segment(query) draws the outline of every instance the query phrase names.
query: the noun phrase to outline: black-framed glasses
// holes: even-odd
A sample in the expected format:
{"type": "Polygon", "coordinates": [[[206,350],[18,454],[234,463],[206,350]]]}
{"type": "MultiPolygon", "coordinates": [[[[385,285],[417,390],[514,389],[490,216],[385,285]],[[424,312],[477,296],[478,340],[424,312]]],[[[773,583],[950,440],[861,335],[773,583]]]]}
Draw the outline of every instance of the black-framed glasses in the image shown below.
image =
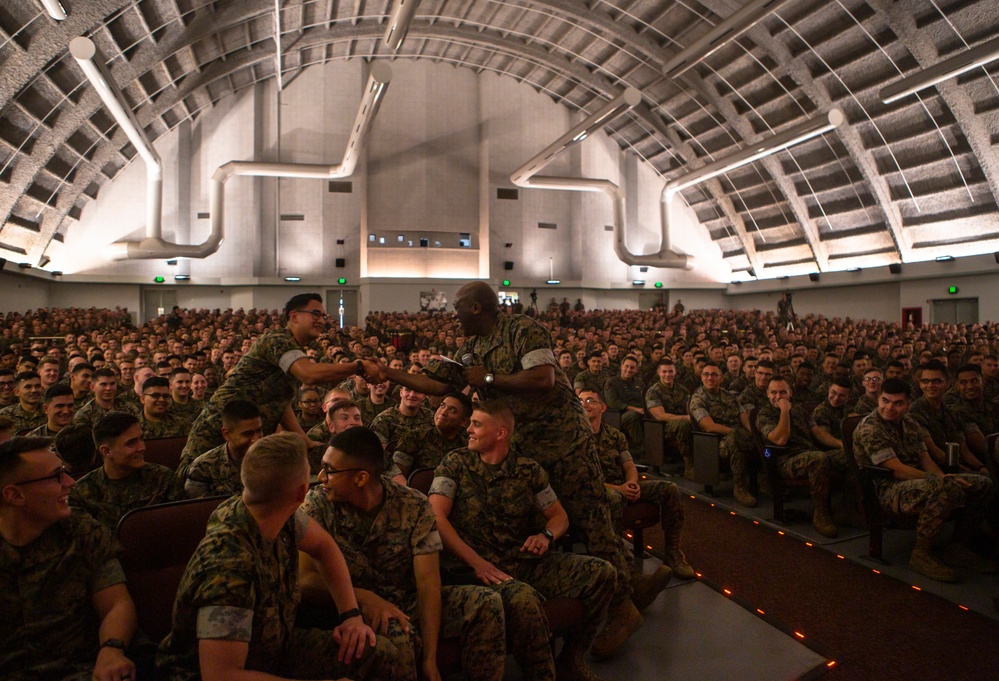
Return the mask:
{"type": "Polygon", "coordinates": [[[62,483],[63,476],[68,476],[69,473],[66,467],[60,467],[57,471],[46,476],[27,480],[15,483],[11,483],[17,486],[52,480],[62,483]]]}
{"type": "Polygon", "coordinates": [[[148,397],[154,400],[158,400],[162,401],[171,399],[171,393],[148,393],[143,396],[148,397]]]}
{"type": "Polygon", "coordinates": [[[339,473],[361,471],[366,469],[360,468],[337,469],[325,463],[321,464],[320,474],[324,474],[328,477],[332,476],[339,473]]]}
{"type": "Polygon", "coordinates": [[[300,309],[296,310],[293,310],[293,312],[304,313],[312,315],[313,319],[316,321],[321,321],[328,320],[330,317],[326,312],[318,310],[300,309]]]}

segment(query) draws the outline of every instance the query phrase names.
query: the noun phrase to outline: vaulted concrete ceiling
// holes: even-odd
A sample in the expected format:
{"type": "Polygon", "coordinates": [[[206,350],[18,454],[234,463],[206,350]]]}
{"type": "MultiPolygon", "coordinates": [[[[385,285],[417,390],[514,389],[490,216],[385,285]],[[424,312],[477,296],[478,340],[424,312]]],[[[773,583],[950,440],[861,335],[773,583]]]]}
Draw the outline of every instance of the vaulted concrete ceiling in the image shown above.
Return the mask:
{"type": "Polygon", "coordinates": [[[592,112],[629,85],[643,92],[644,103],[606,128],[623,148],[633,151],[669,180],[834,106],[843,110],[848,122],[834,132],[681,193],[734,269],[769,278],[794,269],[820,271],[999,250],[999,61],[887,106],[877,96],[883,86],[999,35],[999,15],[994,0],[792,0],[675,80],[662,75],[668,60],[748,3],[744,0],[421,0],[403,48],[394,54],[380,42],[393,0],[61,0],[69,15],[65,22],[51,19],[38,0],[0,3],[0,257],[38,264],[52,239],[62,239],[86,205],[136,154],[66,50],[70,39],[83,34],[96,41],[131,106],[153,140],[236,91],[277,75],[277,53],[285,85],[311,65],[350,59],[425,59],[509,76],[544,93],[573,110],[592,112]]]}

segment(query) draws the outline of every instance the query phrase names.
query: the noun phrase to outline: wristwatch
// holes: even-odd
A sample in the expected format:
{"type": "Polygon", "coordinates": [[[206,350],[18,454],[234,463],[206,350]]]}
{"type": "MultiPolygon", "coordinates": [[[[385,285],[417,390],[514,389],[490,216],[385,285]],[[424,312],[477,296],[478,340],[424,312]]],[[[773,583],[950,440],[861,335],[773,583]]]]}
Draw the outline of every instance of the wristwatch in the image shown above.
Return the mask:
{"type": "Polygon", "coordinates": [[[347,620],[361,615],[361,611],[357,608],[353,608],[344,612],[339,615],[339,623],[343,624],[342,623],[347,620]]]}
{"type": "Polygon", "coordinates": [[[492,384],[494,381],[495,376],[491,373],[487,373],[486,375],[485,373],[484,379],[483,379],[486,384],[492,384]]]}
{"type": "Polygon", "coordinates": [[[116,638],[109,638],[100,645],[100,648],[115,648],[124,651],[126,650],[126,646],[125,642],[120,639],[116,638]]]}
{"type": "Polygon", "coordinates": [[[550,543],[554,543],[555,539],[554,535],[549,529],[545,528],[546,529],[543,529],[541,533],[546,537],[547,537],[550,543]]]}
{"type": "Polygon", "coordinates": [[[366,377],[364,366],[362,360],[357,360],[356,365],[355,374],[362,377],[366,377]]]}

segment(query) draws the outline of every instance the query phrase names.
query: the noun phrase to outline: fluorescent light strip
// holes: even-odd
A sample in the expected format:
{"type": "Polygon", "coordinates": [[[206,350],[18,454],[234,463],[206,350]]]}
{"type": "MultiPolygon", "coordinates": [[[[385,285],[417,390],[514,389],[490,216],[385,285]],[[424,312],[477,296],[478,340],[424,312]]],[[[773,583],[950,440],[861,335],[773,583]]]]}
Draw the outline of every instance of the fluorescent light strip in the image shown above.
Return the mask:
{"type": "Polygon", "coordinates": [[[63,21],[67,19],[67,15],[66,11],[59,0],[41,0],[41,3],[52,19],[59,21],[63,21]]]}
{"type": "Polygon", "coordinates": [[[385,45],[394,51],[399,50],[405,39],[418,4],[418,0],[397,0],[391,11],[383,39],[385,45]]]}
{"type": "Polygon", "coordinates": [[[673,80],[755,25],[769,14],[775,11],[789,0],[758,0],[745,6],[718,24],[706,34],[668,61],[663,69],[664,75],[673,80]]]}
{"type": "Polygon", "coordinates": [[[723,158],[667,183],[664,192],[674,193],[731,171],[782,150],[814,138],[832,130],[842,124],[845,119],[840,109],[833,108],[824,116],[819,116],[808,120],[762,141],[758,144],[723,158]]]}
{"type": "Polygon", "coordinates": [[[879,95],[884,104],[890,104],[922,90],[986,64],[999,58],[999,35],[983,43],[925,69],[924,69],[880,90],[879,95]]]}

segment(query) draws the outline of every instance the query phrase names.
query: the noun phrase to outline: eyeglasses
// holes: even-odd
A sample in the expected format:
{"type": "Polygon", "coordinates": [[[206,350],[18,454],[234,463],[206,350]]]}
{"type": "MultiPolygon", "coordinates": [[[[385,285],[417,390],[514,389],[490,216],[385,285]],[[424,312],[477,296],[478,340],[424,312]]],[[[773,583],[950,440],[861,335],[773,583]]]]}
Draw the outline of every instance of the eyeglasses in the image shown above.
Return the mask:
{"type": "Polygon", "coordinates": [[[300,309],[298,310],[293,310],[293,312],[304,313],[312,315],[313,319],[316,321],[321,321],[329,319],[329,315],[323,311],[317,310],[300,309]]]}
{"type": "Polygon", "coordinates": [[[599,404],[600,402],[601,401],[595,398],[586,398],[582,400],[583,405],[584,404],[599,404]]]}
{"type": "Polygon", "coordinates": [[[332,476],[339,473],[361,471],[366,469],[360,468],[337,469],[325,463],[324,462],[321,466],[320,474],[324,474],[328,477],[332,476]]]}
{"type": "Polygon", "coordinates": [[[61,483],[63,479],[63,476],[69,476],[68,470],[64,467],[60,467],[57,471],[49,475],[37,478],[27,480],[12,484],[20,486],[45,481],[54,480],[61,483]]]}
{"type": "Polygon", "coordinates": [[[167,400],[171,399],[171,393],[148,393],[143,396],[148,397],[154,400],[167,400]]]}
{"type": "Polygon", "coordinates": [[[875,383],[882,382],[884,378],[875,376],[873,377],[867,377],[863,378],[863,382],[868,383],[875,383]]]}

